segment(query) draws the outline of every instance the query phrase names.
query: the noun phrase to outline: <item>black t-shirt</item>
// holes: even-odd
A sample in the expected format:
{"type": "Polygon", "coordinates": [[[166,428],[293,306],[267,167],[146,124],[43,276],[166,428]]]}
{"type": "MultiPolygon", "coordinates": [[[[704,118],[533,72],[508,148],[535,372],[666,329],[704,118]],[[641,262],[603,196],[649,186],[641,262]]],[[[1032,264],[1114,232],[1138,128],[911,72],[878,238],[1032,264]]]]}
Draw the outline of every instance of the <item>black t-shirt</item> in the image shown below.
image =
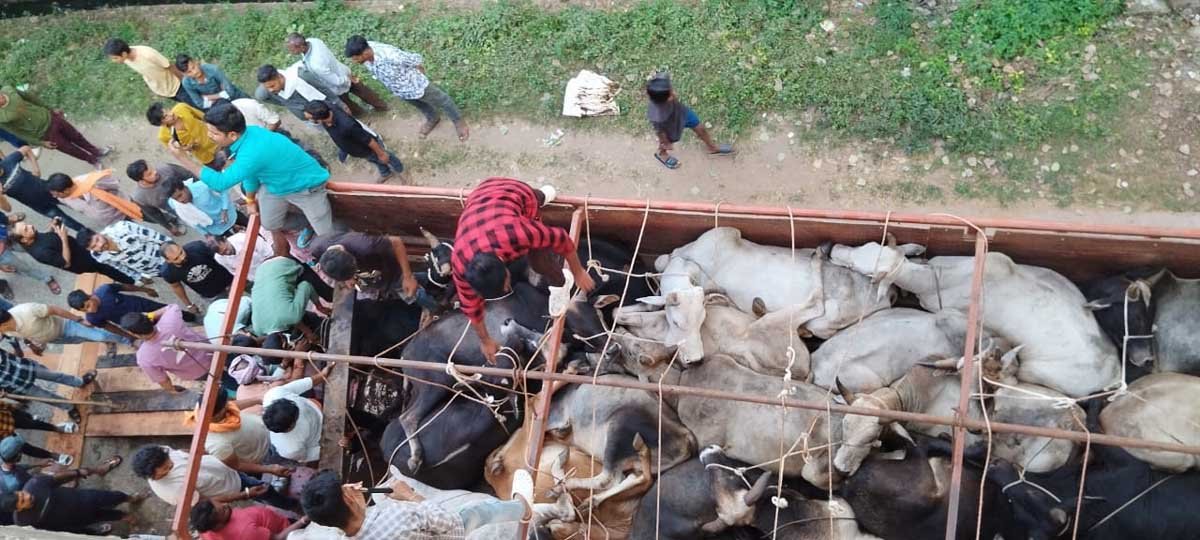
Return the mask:
{"type": "Polygon", "coordinates": [[[215,260],[213,251],[202,241],[194,241],[182,246],[186,256],[183,266],[176,266],[170,263],[164,263],[160,268],[160,275],[166,282],[171,284],[183,282],[198,294],[206,298],[213,298],[223,293],[231,285],[233,277],[226,269],[215,260]]]}
{"type": "Polygon", "coordinates": [[[338,107],[330,107],[333,114],[333,124],[327,127],[321,124],[338,147],[348,155],[361,158],[365,158],[374,154],[369,145],[375,137],[369,132],[355,119],[338,107]]]}
{"type": "Polygon", "coordinates": [[[19,201],[35,211],[44,214],[59,203],[50,193],[40,178],[20,167],[24,155],[18,152],[12,152],[0,162],[0,183],[2,183],[5,195],[19,201]]]}
{"type": "Polygon", "coordinates": [[[67,267],[62,250],[62,242],[56,232],[38,232],[32,245],[22,246],[28,254],[39,262],[77,274],[95,271],[97,264],[90,252],[82,247],[73,236],[68,235],[67,242],[70,248],[71,256],[71,265],[67,267]]]}
{"type": "Polygon", "coordinates": [[[81,532],[83,528],[99,521],[103,499],[112,497],[103,497],[102,492],[95,490],[64,487],[59,486],[51,475],[34,475],[21,489],[33,496],[33,505],[30,509],[13,513],[15,524],[21,526],[31,526],[42,529],[60,531],[81,532]]]}
{"type": "Polygon", "coordinates": [[[390,242],[386,236],[369,234],[358,232],[348,232],[318,237],[309,248],[311,256],[318,260],[331,246],[340,245],[348,253],[354,256],[360,274],[373,274],[375,275],[359,275],[359,286],[365,289],[379,289],[392,286],[396,278],[402,273],[390,242]]]}

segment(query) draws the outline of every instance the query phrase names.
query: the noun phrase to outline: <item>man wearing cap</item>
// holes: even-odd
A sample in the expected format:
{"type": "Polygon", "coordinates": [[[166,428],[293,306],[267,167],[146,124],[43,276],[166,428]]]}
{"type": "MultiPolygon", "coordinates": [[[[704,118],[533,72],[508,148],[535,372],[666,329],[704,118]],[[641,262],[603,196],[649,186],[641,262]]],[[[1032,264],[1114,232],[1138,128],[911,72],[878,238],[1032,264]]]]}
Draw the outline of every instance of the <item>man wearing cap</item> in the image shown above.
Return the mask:
{"type": "Polygon", "coordinates": [[[135,506],[149,497],[148,491],[132,495],[119,491],[64,487],[63,484],[95,474],[102,476],[114,468],[111,461],[103,470],[94,472],[82,469],[53,476],[45,475],[34,475],[18,490],[0,495],[0,512],[11,513],[15,525],[33,527],[38,529],[89,534],[109,534],[113,528],[107,522],[123,520],[127,517],[127,512],[115,508],[124,503],[135,506]]]}

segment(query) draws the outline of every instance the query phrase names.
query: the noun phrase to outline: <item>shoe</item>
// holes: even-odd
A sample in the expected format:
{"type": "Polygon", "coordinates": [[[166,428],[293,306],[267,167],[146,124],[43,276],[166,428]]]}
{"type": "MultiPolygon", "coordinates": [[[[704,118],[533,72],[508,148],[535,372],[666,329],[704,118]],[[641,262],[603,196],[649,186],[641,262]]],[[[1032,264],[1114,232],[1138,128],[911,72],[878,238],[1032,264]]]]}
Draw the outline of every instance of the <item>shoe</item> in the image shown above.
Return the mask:
{"type": "Polygon", "coordinates": [[[99,157],[105,157],[112,153],[114,147],[110,146],[106,146],[100,149],[99,157]]]}
{"type": "Polygon", "coordinates": [[[63,422],[55,425],[59,432],[66,434],[74,433],[78,431],[78,424],[74,422],[63,422]]]}
{"type": "Polygon", "coordinates": [[[0,297],[10,301],[14,299],[14,292],[10,284],[7,280],[0,280],[0,297]]]}
{"type": "Polygon", "coordinates": [[[541,206],[544,207],[549,204],[553,202],[556,198],[557,192],[553,186],[549,185],[542,185],[539,189],[544,195],[544,200],[541,206]]]}
{"type": "Polygon", "coordinates": [[[65,466],[70,466],[74,460],[72,456],[67,454],[59,454],[57,461],[58,464],[65,466]]]}
{"type": "Polygon", "coordinates": [[[512,486],[510,498],[515,499],[518,495],[525,501],[527,505],[531,505],[534,499],[533,494],[534,482],[528,470],[522,468],[514,471],[512,479],[512,486]]]}
{"type": "Polygon", "coordinates": [[[315,236],[315,233],[312,228],[305,228],[299,235],[297,239],[297,247],[301,249],[306,249],[311,243],[311,242],[315,236]]]}
{"type": "Polygon", "coordinates": [[[68,411],[68,415],[72,422],[77,423],[75,424],[81,423],[82,419],[81,413],[77,407],[74,407],[68,411]]]}

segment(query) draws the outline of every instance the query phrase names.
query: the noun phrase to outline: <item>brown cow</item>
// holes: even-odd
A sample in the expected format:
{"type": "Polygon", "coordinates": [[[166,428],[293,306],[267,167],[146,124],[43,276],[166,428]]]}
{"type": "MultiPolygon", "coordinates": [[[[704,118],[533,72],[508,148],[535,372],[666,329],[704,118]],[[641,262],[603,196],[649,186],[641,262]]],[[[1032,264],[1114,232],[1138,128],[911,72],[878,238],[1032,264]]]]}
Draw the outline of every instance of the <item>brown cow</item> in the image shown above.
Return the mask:
{"type": "MultiPolygon", "coordinates": [[[[586,489],[574,490],[570,493],[577,508],[577,519],[572,521],[551,521],[547,526],[556,540],[563,540],[573,537],[587,537],[604,540],[626,540],[629,536],[634,512],[643,494],[647,492],[653,482],[650,450],[638,435],[633,442],[638,458],[637,469],[611,489],[593,494],[586,489]],[[593,507],[595,511],[589,519],[589,512],[593,507]],[[589,527],[589,536],[583,535],[589,527]]],[[[554,501],[565,479],[571,477],[587,478],[599,473],[603,465],[581,450],[547,438],[540,461],[534,489],[535,502],[554,501]]],[[[512,472],[525,466],[528,443],[526,426],[515,432],[506,444],[492,453],[485,469],[485,480],[502,499],[511,492],[512,472]]]]}

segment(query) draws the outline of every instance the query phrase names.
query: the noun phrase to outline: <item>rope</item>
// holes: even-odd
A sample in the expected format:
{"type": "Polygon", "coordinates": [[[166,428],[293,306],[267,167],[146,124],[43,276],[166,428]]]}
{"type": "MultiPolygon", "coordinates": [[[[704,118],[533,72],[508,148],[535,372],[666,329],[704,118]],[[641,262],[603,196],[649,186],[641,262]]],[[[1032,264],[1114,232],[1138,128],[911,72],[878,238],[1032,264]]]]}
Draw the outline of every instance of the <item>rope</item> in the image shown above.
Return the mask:
{"type": "MultiPolygon", "coordinates": [[[[658,388],[657,413],[657,439],[659,442],[659,450],[657,456],[656,470],[658,470],[661,476],[662,469],[662,443],[663,439],[662,434],[662,417],[664,398],[663,389],[663,382],[673,366],[678,356],[678,348],[677,348],[663,373],[660,376],[657,384],[658,388]]],[[[655,482],[656,491],[655,496],[655,534],[654,538],[660,538],[661,512],[661,488],[662,482],[655,482]]]]}
{"type": "Polygon", "coordinates": [[[1098,528],[1129,506],[1162,484],[1179,475],[1177,474],[1172,474],[1162,478],[1151,485],[1142,491],[1125,503],[1111,512],[1098,522],[1089,528],[1087,532],[1089,533],[1098,528]]]}

